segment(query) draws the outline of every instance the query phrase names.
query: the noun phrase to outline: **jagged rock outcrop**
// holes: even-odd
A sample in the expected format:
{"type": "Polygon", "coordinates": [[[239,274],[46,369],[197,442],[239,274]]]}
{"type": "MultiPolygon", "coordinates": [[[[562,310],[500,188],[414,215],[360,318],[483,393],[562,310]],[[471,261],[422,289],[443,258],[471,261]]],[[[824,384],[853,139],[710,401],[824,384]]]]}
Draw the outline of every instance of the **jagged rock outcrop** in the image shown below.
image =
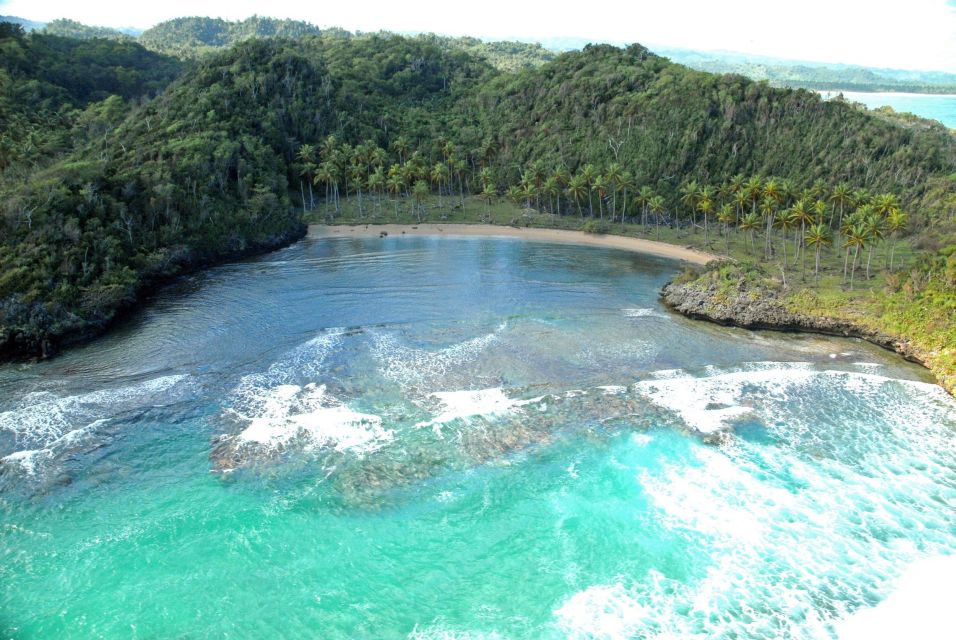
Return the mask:
{"type": "Polygon", "coordinates": [[[897,336],[876,331],[846,319],[797,313],[790,310],[779,292],[768,287],[751,286],[743,282],[730,292],[714,283],[704,286],[699,280],[686,283],[668,283],[661,291],[662,300],[671,309],[691,318],[707,320],[723,325],[754,329],[809,332],[835,336],[859,338],[900,354],[908,360],[925,365],[925,359],[918,348],[910,342],[897,336]]]}

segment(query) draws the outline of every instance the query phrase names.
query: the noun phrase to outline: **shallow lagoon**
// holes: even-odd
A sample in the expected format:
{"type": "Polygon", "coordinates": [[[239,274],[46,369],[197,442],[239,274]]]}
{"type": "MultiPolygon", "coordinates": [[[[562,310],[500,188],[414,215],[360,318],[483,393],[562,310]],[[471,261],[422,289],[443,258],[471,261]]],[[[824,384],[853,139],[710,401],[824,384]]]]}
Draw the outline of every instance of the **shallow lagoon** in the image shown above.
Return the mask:
{"type": "Polygon", "coordinates": [[[855,621],[878,610],[913,567],[943,567],[956,547],[956,404],[918,368],[863,342],[808,336],[755,333],[692,322],[663,310],[656,292],[681,266],[670,261],[616,251],[488,238],[342,238],[307,241],[258,259],[214,269],[170,287],[110,336],[46,363],[0,367],[0,631],[22,638],[152,637],[573,637],[848,637],[855,621]]]}

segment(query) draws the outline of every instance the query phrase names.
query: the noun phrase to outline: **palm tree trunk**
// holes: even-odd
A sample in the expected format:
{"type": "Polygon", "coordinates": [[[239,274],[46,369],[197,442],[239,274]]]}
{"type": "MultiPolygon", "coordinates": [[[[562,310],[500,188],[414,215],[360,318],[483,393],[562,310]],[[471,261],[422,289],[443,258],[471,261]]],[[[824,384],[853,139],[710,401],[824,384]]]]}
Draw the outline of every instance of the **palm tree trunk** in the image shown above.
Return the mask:
{"type": "Polygon", "coordinates": [[[856,245],[855,248],[853,262],[850,273],[850,289],[853,290],[854,286],[854,282],[855,270],[859,252],[859,245],[856,245]]]}

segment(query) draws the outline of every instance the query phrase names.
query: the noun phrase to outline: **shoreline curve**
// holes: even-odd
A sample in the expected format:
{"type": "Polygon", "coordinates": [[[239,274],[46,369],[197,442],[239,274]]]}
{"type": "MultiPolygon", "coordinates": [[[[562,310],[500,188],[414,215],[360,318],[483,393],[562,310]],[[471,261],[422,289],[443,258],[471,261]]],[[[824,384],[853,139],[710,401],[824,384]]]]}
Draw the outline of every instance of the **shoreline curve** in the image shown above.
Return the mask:
{"type": "Polygon", "coordinates": [[[364,225],[336,225],[314,224],[308,226],[307,238],[354,237],[378,237],[383,233],[396,237],[425,236],[454,237],[506,237],[538,242],[590,246],[617,249],[679,260],[701,265],[720,258],[720,256],[682,246],[647,239],[609,234],[593,234],[580,231],[529,227],[520,227],[486,224],[456,224],[424,223],[415,225],[407,224],[370,224],[364,225]]]}

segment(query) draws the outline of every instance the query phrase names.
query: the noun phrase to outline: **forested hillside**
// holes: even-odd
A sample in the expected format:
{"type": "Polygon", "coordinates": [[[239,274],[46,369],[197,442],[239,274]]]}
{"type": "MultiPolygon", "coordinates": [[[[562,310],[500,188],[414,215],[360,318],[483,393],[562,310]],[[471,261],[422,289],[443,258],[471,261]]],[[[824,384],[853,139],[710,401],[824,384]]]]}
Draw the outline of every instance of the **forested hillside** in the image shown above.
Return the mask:
{"type": "Polygon", "coordinates": [[[57,19],[46,24],[40,29],[40,33],[68,38],[85,39],[102,38],[134,41],[133,36],[115,29],[106,27],[88,26],[73,20],[65,19],[57,19]]]}
{"type": "MultiPolygon", "coordinates": [[[[11,157],[0,184],[3,212],[0,222],[0,353],[49,352],[55,343],[102,328],[148,284],[191,266],[252,250],[278,246],[301,235],[305,230],[290,199],[290,188],[301,183],[295,159],[302,143],[336,133],[347,139],[389,135],[389,127],[399,129],[437,109],[449,109],[454,88],[474,82],[491,68],[462,53],[450,54],[422,42],[393,38],[294,45],[287,41],[248,41],[197,66],[156,99],[143,103],[114,96],[77,113],[71,108],[69,89],[41,76],[50,36],[24,36],[21,30],[6,29],[0,47],[23,54],[4,70],[5,93],[24,101],[23,119],[31,99],[49,115],[46,141],[41,152],[33,151],[34,140],[17,135],[17,121],[3,122],[11,157]]],[[[97,63],[120,65],[124,59],[113,55],[114,41],[82,41],[101,48],[97,63]]]]}
{"type": "Polygon", "coordinates": [[[878,119],[838,101],[826,102],[810,91],[778,89],[737,76],[696,72],[656,56],[637,44],[624,50],[604,45],[564,54],[544,68],[515,75],[502,75],[484,86],[463,114],[480,131],[491,132],[500,151],[497,162],[503,171],[535,162],[572,169],[584,163],[606,163],[609,158],[629,168],[639,184],[650,184],[662,193],[673,193],[683,181],[720,182],[735,174],[783,176],[807,184],[819,179],[831,183],[846,181],[864,188],[901,191],[917,196],[929,176],[956,168],[956,139],[941,126],[924,121],[919,127],[905,127],[878,119]]]}
{"type": "Polygon", "coordinates": [[[4,27],[0,34],[4,161],[0,180],[0,353],[50,353],[60,344],[101,329],[148,286],[194,266],[287,242],[303,233],[301,214],[323,198],[358,197],[388,193],[421,201],[431,192],[463,200],[469,191],[490,200],[506,192],[518,203],[567,214],[621,216],[640,192],[657,195],[657,223],[697,225],[697,191],[687,212],[687,185],[732,183],[742,175],[780,177],[780,205],[843,182],[861,190],[892,192],[906,206],[928,198],[948,208],[954,183],[944,177],[956,171],[956,140],[948,130],[925,121],[901,122],[873,117],[839,101],[824,102],[810,92],[775,89],[735,76],[714,76],[675,65],[637,45],[624,49],[600,46],[561,55],[549,62],[535,61],[535,49],[503,52],[527,58],[513,73],[491,65],[494,47],[433,37],[329,34],[296,38],[246,38],[241,30],[194,34],[199,42],[223,42],[223,50],[186,65],[133,43],[101,39],[71,40],[4,27]]]}
{"type": "Polygon", "coordinates": [[[302,21],[253,16],[245,20],[234,22],[218,18],[198,17],[186,17],[165,21],[143,32],[138,41],[145,47],[155,51],[188,57],[194,57],[229,46],[253,38],[300,38],[307,35],[319,35],[320,30],[312,24],[302,21]]]}

